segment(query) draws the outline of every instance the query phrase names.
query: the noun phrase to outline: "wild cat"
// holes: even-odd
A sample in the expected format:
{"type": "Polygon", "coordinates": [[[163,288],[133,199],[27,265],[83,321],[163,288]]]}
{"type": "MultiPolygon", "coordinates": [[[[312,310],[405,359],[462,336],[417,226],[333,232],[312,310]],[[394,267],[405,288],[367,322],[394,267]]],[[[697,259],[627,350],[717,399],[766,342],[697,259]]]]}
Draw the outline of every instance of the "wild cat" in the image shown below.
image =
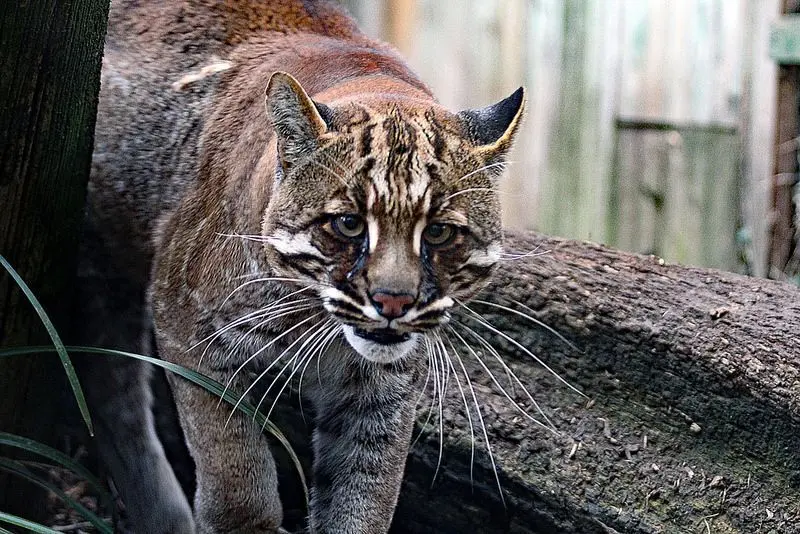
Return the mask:
{"type": "MultiPolygon", "coordinates": [[[[341,7],[323,0],[181,0],[115,0],[112,5],[104,62],[82,268],[83,328],[87,342],[145,352],[153,330],[160,357],[200,371],[232,388],[259,397],[277,373],[303,371],[303,389],[313,408],[313,472],[308,528],[313,533],[383,533],[390,528],[412,432],[415,405],[426,374],[427,352],[453,310],[488,284],[501,256],[502,238],[497,182],[524,111],[523,89],[488,107],[455,113],[445,110],[391,47],[364,37],[341,7]]],[[[274,461],[257,424],[217,407],[219,399],[178,378],[170,381],[198,479],[193,511],[184,497],[155,434],[146,368],[134,362],[93,361],[89,396],[100,419],[97,438],[136,531],[144,533],[278,532],[282,521],[274,461]]]]}

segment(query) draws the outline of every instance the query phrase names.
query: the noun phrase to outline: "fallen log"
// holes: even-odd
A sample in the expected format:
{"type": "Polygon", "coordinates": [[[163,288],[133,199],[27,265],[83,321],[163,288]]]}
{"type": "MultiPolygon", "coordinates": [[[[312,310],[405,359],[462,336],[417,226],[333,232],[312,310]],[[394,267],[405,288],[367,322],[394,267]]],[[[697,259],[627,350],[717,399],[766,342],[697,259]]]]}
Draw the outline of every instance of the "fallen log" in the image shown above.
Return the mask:
{"type": "MultiPolygon", "coordinates": [[[[476,429],[477,452],[470,476],[470,432],[461,395],[452,393],[443,404],[443,448],[441,466],[432,485],[439,454],[438,422],[425,422],[427,410],[420,411],[421,438],[411,452],[393,533],[521,533],[800,532],[800,289],[787,284],[705,269],[666,264],[658,258],[619,252],[598,245],[512,232],[506,241],[510,251],[538,253],[509,260],[486,295],[486,301],[528,313],[566,338],[570,345],[518,315],[488,304],[470,306],[488,322],[526,348],[587,397],[576,394],[508,340],[485,327],[481,329],[553,422],[556,434],[533,425],[503,397],[466,349],[459,352],[476,386],[503,493],[502,501],[480,431],[476,429]]],[[[502,370],[494,366],[499,381],[509,384],[502,370]]],[[[522,405],[526,396],[517,388],[515,399],[522,405]]]]}

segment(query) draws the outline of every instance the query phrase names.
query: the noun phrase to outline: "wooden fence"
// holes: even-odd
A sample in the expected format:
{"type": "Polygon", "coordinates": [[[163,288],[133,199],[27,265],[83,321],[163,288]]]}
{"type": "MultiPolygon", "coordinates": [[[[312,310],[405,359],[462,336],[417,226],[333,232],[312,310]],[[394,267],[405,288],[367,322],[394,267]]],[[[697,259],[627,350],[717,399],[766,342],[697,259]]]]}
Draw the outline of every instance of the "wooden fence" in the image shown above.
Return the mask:
{"type": "Polygon", "coordinates": [[[393,42],[444,103],[454,109],[486,104],[503,97],[522,84],[529,89],[528,115],[503,192],[506,225],[595,241],[634,251],[657,254],[670,261],[742,271],[746,264],[754,274],[762,274],[766,256],[775,97],[775,66],[768,56],[769,25],[780,14],[779,0],[346,0],[367,33],[393,42]]]}

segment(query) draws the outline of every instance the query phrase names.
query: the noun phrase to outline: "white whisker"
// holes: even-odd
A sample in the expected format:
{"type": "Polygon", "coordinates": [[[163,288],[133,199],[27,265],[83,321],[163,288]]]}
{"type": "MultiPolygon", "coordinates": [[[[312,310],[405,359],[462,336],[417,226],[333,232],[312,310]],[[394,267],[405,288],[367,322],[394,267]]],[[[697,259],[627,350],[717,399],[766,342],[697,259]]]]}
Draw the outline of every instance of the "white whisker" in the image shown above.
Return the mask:
{"type": "Polygon", "coordinates": [[[538,257],[544,255],[552,254],[552,250],[547,250],[538,252],[542,245],[540,244],[533,249],[525,253],[515,253],[501,252],[501,259],[504,261],[514,261],[530,257],[538,257]]]}
{"type": "MultiPolygon", "coordinates": [[[[468,382],[469,389],[471,393],[478,417],[483,433],[485,442],[497,484],[501,501],[505,509],[506,505],[498,472],[497,467],[491,447],[490,441],[478,400],[473,386],[470,380],[468,382]]],[[[467,371],[463,363],[460,358],[457,358],[459,364],[465,377],[469,377],[467,371]]]]}
{"type": "MultiPolygon", "coordinates": [[[[280,279],[274,278],[260,278],[248,281],[241,284],[231,291],[228,295],[218,307],[218,309],[222,309],[233,296],[235,294],[246,287],[254,284],[272,281],[277,281],[280,279]]],[[[306,286],[287,295],[286,295],[271,304],[276,304],[289,298],[295,295],[311,289],[311,286],[306,285],[306,286]]]]}
{"type": "MultiPolygon", "coordinates": [[[[437,384],[438,394],[438,410],[439,432],[439,446],[437,463],[431,483],[431,488],[433,487],[440,468],[443,454],[443,443],[444,439],[443,424],[443,401],[446,393],[443,373],[438,364],[436,350],[439,346],[435,343],[431,343],[433,359],[434,378],[437,384]]],[[[440,355],[438,359],[442,359],[440,355]]]]}
{"type": "MultiPolygon", "coordinates": [[[[464,393],[458,373],[453,366],[452,361],[440,337],[437,332],[436,336],[447,360],[447,362],[456,380],[456,384],[463,401],[470,431],[471,450],[470,461],[470,483],[474,484],[474,469],[475,447],[475,433],[471,414],[471,410],[464,393]]],[[[445,335],[455,357],[460,359],[460,356],[453,345],[449,338],[445,335]]],[[[467,383],[471,383],[469,376],[465,374],[465,379],[467,383]]]]}
{"type": "Polygon", "coordinates": [[[456,197],[467,193],[474,192],[498,192],[498,189],[493,187],[475,187],[463,189],[451,194],[444,198],[441,202],[444,203],[456,197]]]}
{"type": "MultiPolygon", "coordinates": [[[[435,375],[436,371],[434,365],[432,353],[432,348],[430,339],[427,336],[423,338],[425,343],[428,356],[428,371],[425,384],[427,388],[428,379],[427,377],[433,377],[433,381],[431,383],[431,400],[427,415],[425,420],[421,426],[420,431],[416,437],[412,442],[409,448],[412,448],[423,435],[425,427],[427,427],[433,415],[434,407],[436,402],[437,388],[437,380],[435,375]]],[[[425,392],[425,388],[424,386],[418,398],[417,403],[418,405],[419,400],[425,392]]]]}
{"type": "MultiPolygon", "coordinates": [[[[343,328],[341,324],[335,324],[325,337],[316,352],[316,358],[318,363],[324,353],[336,337],[341,333],[343,328]]],[[[303,410],[302,397],[302,386],[306,370],[308,366],[314,358],[313,355],[310,359],[309,357],[304,365],[299,378],[298,387],[298,395],[301,417],[305,422],[305,418],[303,410]]]]}
{"type": "MultiPolygon", "coordinates": [[[[263,426],[265,427],[280,397],[288,386],[292,379],[299,369],[304,368],[305,361],[310,359],[313,353],[312,349],[325,335],[328,330],[333,328],[332,324],[334,319],[329,319],[307,338],[296,351],[290,362],[296,361],[300,354],[300,359],[289,375],[285,380],[283,385],[276,395],[270,408],[266,415],[263,426]],[[312,343],[308,353],[302,354],[308,343],[312,343]]],[[[264,393],[258,403],[256,410],[258,410],[277,380],[282,375],[283,369],[264,393]]]]}
{"type": "MultiPolygon", "coordinates": [[[[553,328],[532,316],[513,309],[499,304],[488,301],[475,299],[473,302],[492,307],[498,308],[521,317],[546,330],[577,352],[582,352],[573,344],[553,328]]],[[[512,302],[522,307],[531,313],[536,313],[532,309],[523,304],[513,300],[512,302]]]]}
{"type": "Polygon", "coordinates": [[[513,378],[523,391],[528,399],[538,412],[544,419],[546,423],[543,423],[528,413],[517,401],[512,398],[499,382],[480,356],[452,326],[449,327],[453,334],[457,336],[487,374],[498,389],[512,405],[516,409],[525,417],[537,425],[552,432],[557,432],[553,424],[533,397],[525,386],[519,379],[515,373],[510,369],[496,350],[479,334],[469,327],[463,324],[458,324],[479,341],[500,364],[508,375],[513,378]]]}
{"type": "MultiPolygon", "coordinates": [[[[322,312],[318,312],[305,319],[273,338],[263,347],[262,347],[249,357],[240,365],[229,379],[226,384],[223,394],[229,389],[235,378],[241,370],[261,353],[265,350],[290,333],[304,324],[322,314],[322,312]]],[[[235,405],[228,420],[228,422],[240,403],[256,384],[298,341],[302,339],[303,335],[314,327],[310,327],[291,344],[276,358],[267,367],[245,391],[235,405]]]]}
{"type": "Polygon", "coordinates": [[[464,303],[457,300],[456,302],[463,308],[468,311],[477,322],[494,333],[502,337],[530,357],[570,389],[586,399],[586,395],[579,390],[564,379],[542,360],[528,349],[511,337],[499,330],[479,314],[470,308],[464,303]]]}
{"type": "Polygon", "coordinates": [[[494,168],[499,167],[504,169],[505,167],[510,165],[515,162],[509,161],[504,161],[500,162],[497,162],[483,166],[462,176],[453,183],[458,183],[480,172],[494,168]]]}
{"type": "Polygon", "coordinates": [[[282,298],[269,304],[266,307],[255,310],[228,323],[213,333],[191,345],[185,352],[189,352],[206,342],[212,342],[218,335],[244,323],[260,318],[279,309],[285,309],[303,302],[308,302],[314,300],[320,300],[313,298],[301,299],[285,303],[280,302],[286,299],[282,298]]]}
{"type": "Polygon", "coordinates": [[[260,315],[250,317],[245,320],[237,320],[217,332],[203,351],[198,362],[198,369],[202,366],[202,362],[211,346],[212,342],[227,331],[241,325],[254,320],[261,320],[257,324],[241,335],[228,352],[228,356],[232,355],[244,342],[253,332],[280,318],[298,313],[302,311],[318,309],[318,306],[314,304],[306,305],[287,303],[278,307],[278,309],[271,309],[268,311],[262,311],[260,315]]]}
{"type": "Polygon", "coordinates": [[[241,239],[247,241],[253,241],[265,243],[267,239],[261,235],[252,235],[233,233],[226,233],[216,232],[217,236],[229,238],[236,238],[241,239]]]}

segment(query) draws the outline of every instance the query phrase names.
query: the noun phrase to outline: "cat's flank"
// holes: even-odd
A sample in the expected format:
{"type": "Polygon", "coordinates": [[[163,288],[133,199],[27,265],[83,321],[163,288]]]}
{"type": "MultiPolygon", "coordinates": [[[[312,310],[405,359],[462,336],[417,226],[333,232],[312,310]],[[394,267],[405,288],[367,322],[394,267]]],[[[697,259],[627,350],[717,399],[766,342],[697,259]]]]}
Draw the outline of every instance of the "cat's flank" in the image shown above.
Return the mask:
{"type": "MultiPolygon", "coordinates": [[[[489,107],[455,113],[445,110],[391,48],[366,38],[335,3],[308,0],[214,1],[114,0],[105,53],[82,270],[85,342],[144,352],[153,327],[159,356],[203,373],[258,401],[269,389],[265,412],[288,381],[298,379],[313,411],[313,471],[308,528],[313,533],[386,533],[392,520],[409,445],[415,405],[426,372],[428,337],[449,321],[451,311],[486,286],[501,254],[501,228],[497,187],[502,165],[520,121],[524,102],[522,90],[489,107]]],[[[94,361],[89,394],[100,422],[97,437],[137,533],[277,533],[282,521],[274,461],[258,424],[218,406],[218,399],[178,378],[170,381],[198,479],[193,508],[185,500],[153,428],[147,370],[132,362],[94,361]]]]}

